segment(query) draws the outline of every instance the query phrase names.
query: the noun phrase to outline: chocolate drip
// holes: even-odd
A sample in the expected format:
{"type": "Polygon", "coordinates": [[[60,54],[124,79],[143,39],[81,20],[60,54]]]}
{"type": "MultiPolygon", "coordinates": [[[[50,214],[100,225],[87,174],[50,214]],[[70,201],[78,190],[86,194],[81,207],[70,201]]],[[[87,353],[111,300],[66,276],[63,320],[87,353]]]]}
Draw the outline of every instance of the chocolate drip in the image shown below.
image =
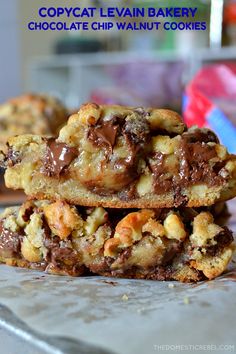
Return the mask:
{"type": "Polygon", "coordinates": [[[70,164],[78,155],[78,152],[76,148],[69,147],[68,145],[64,143],[56,142],[54,138],[52,138],[47,140],[47,146],[46,155],[44,159],[44,166],[42,172],[47,175],[59,177],[61,174],[70,164]]]}

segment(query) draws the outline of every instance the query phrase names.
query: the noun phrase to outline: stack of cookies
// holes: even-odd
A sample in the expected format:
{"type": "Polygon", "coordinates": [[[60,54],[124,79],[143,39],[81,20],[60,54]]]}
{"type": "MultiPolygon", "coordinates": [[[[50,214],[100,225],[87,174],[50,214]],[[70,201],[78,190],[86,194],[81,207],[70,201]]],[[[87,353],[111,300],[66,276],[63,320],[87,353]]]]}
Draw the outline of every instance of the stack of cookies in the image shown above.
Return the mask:
{"type": "Polygon", "coordinates": [[[7,151],[1,157],[5,170],[5,183],[8,188],[24,190],[29,199],[21,206],[9,208],[1,215],[0,260],[10,265],[46,270],[48,273],[73,275],[94,274],[119,277],[164,280],[195,281],[214,278],[225,270],[232,256],[234,248],[232,232],[226,227],[218,225],[209,210],[217,203],[233,198],[236,194],[236,156],[229,154],[211,130],[195,128],[187,129],[177,113],[162,109],[149,109],[114,106],[100,106],[90,103],[82,106],[77,114],[72,115],[56,139],[38,135],[21,135],[9,139],[7,151]]]}

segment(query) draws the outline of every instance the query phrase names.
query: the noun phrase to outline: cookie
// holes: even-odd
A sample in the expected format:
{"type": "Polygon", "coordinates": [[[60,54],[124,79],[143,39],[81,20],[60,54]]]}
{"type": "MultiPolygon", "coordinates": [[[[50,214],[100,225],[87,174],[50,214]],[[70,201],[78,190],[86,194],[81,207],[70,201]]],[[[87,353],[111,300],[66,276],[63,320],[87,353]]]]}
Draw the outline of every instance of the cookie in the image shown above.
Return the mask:
{"type": "Polygon", "coordinates": [[[52,202],[46,200],[42,201],[27,201],[20,207],[7,208],[0,218],[0,261],[9,265],[45,270],[47,273],[78,276],[84,274],[96,274],[107,276],[142,279],[161,280],[177,280],[183,282],[189,282],[215,278],[225,270],[232,256],[234,248],[232,233],[228,228],[217,225],[209,212],[198,212],[190,208],[174,209],[144,209],[138,210],[93,208],[77,206],[73,206],[61,201],[52,202]]]}
{"type": "Polygon", "coordinates": [[[45,95],[33,94],[26,94],[12,99],[0,105],[0,148],[4,150],[7,139],[12,136],[29,133],[47,135],[53,135],[57,134],[60,127],[64,124],[68,117],[68,114],[66,109],[60,101],[53,97],[45,95]]]}
{"type": "Polygon", "coordinates": [[[3,158],[6,169],[5,181],[8,188],[23,189],[28,196],[38,199],[60,199],[72,204],[118,208],[170,208],[182,206],[194,207],[207,206],[232,198],[236,195],[236,157],[229,154],[224,146],[220,145],[218,140],[214,133],[205,128],[201,129],[195,127],[187,129],[178,114],[169,110],[157,109],[130,108],[119,106],[99,106],[91,103],[82,106],[78,113],[71,116],[66,124],[60,131],[58,138],[47,139],[39,135],[22,135],[8,140],[9,149],[3,158]]]}

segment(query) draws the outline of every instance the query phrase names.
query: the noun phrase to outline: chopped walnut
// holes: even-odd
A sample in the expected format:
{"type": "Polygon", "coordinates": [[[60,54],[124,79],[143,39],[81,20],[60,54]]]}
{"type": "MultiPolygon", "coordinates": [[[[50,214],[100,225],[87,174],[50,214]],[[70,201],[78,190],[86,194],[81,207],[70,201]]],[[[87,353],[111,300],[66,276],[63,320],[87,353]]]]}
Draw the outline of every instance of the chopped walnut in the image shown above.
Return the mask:
{"type": "Polygon", "coordinates": [[[159,236],[162,237],[165,235],[165,230],[162,224],[159,221],[155,221],[157,220],[150,218],[147,223],[143,226],[142,231],[143,232],[149,232],[152,236],[159,237],[159,236]]]}
{"type": "Polygon", "coordinates": [[[172,139],[168,136],[161,136],[161,135],[152,138],[152,146],[154,151],[156,152],[160,152],[164,154],[170,154],[174,153],[176,146],[177,143],[175,138],[172,139]]]}
{"type": "Polygon", "coordinates": [[[144,209],[137,212],[130,213],[121,220],[117,225],[115,231],[114,237],[107,241],[106,242],[104,248],[104,255],[107,256],[114,257],[120,249],[118,248],[123,248],[131,246],[135,242],[142,238],[142,228],[147,222],[150,218],[154,217],[154,211],[146,209],[144,209]]]}
{"type": "Polygon", "coordinates": [[[236,176],[236,170],[235,168],[236,164],[236,160],[230,160],[232,161],[228,161],[225,166],[225,168],[229,173],[230,171],[230,175],[235,178],[236,176]]]}
{"type": "Polygon", "coordinates": [[[146,175],[142,175],[137,183],[136,188],[139,195],[140,196],[144,196],[146,194],[151,193],[153,186],[153,176],[150,174],[146,175]]]}
{"type": "Polygon", "coordinates": [[[43,247],[43,238],[44,234],[43,223],[42,218],[40,213],[34,213],[30,216],[30,220],[25,228],[25,234],[27,235],[29,242],[31,242],[33,246],[37,248],[42,247],[43,247]]]}
{"type": "Polygon", "coordinates": [[[185,230],[184,225],[182,221],[178,215],[171,213],[173,214],[169,214],[164,221],[164,224],[165,234],[168,239],[172,239],[183,240],[186,238],[187,234],[185,230]]]}
{"type": "Polygon", "coordinates": [[[107,220],[108,218],[108,214],[105,209],[101,207],[98,207],[94,209],[91,214],[87,217],[84,228],[87,235],[91,235],[95,233],[99,226],[103,225],[107,220]]]}
{"type": "Polygon", "coordinates": [[[21,245],[21,252],[23,256],[27,261],[32,262],[40,262],[42,258],[41,255],[40,249],[33,246],[31,242],[29,241],[27,237],[24,237],[23,241],[21,245]]]}
{"type": "Polygon", "coordinates": [[[104,249],[104,256],[107,257],[116,257],[117,253],[118,253],[118,249],[120,245],[120,241],[119,239],[111,238],[105,242],[104,249]]]}
{"type": "Polygon", "coordinates": [[[137,244],[133,245],[130,257],[129,257],[125,263],[125,267],[126,266],[130,267],[138,265],[140,269],[141,268],[147,269],[155,266],[162,263],[163,258],[166,253],[166,247],[161,238],[160,237],[144,236],[137,244]]]}
{"type": "Polygon", "coordinates": [[[43,209],[46,219],[51,230],[55,235],[59,236],[62,240],[67,238],[75,228],[80,228],[83,226],[83,222],[80,216],[77,214],[76,209],[70,206],[66,203],[61,201],[57,201],[49,205],[44,205],[43,209]]]}
{"type": "Polygon", "coordinates": [[[190,263],[191,266],[196,269],[202,271],[205,276],[209,279],[212,279],[220,275],[226,268],[228,264],[232,257],[233,252],[234,251],[230,248],[226,249],[217,256],[202,255],[201,259],[193,260],[190,263]]]}
{"type": "Polygon", "coordinates": [[[122,245],[126,247],[130,246],[131,245],[136,241],[140,240],[142,237],[142,228],[150,218],[154,217],[154,210],[143,209],[141,211],[135,212],[129,214],[125,217],[117,224],[115,232],[114,237],[120,239],[122,245]]]}
{"type": "Polygon", "coordinates": [[[195,246],[202,247],[206,245],[215,245],[213,244],[217,241],[214,241],[214,237],[223,230],[220,226],[214,224],[214,220],[212,215],[210,213],[206,212],[202,212],[194,218],[193,225],[193,232],[191,236],[190,234],[190,239],[191,243],[195,246]]]}
{"type": "Polygon", "coordinates": [[[228,154],[227,155],[227,151],[226,147],[222,146],[224,145],[215,144],[215,148],[217,155],[220,159],[225,160],[228,154]]]}
{"type": "Polygon", "coordinates": [[[19,230],[19,224],[18,226],[17,221],[15,215],[11,215],[7,216],[7,218],[3,220],[3,224],[4,228],[9,230],[13,232],[15,232],[19,230]]]}

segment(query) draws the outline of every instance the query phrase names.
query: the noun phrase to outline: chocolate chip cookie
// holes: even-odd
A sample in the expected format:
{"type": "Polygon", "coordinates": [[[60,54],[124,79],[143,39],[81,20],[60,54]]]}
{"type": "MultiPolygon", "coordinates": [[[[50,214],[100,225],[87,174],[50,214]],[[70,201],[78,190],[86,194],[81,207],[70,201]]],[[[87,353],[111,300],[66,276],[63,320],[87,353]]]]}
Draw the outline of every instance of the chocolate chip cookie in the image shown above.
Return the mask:
{"type": "Polygon", "coordinates": [[[65,126],[61,129],[57,138],[48,138],[38,135],[22,135],[8,140],[8,150],[2,158],[3,164],[6,168],[5,181],[8,188],[23,189],[28,196],[40,199],[61,199],[71,204],[89,206],[99,206],[117,208],[170,208],[184,206],[193,207],[206,206],[232,198],[236,195],[236,157],[228,153],[225,147],[221,145],[213,132],[205,128],[201,129],[194,127],[188,130],[178,114],[172,111],[163,109],[141,108],[134,108],[118,106],[99,106],[91,102],[82,106],[77,114],[72,115],[65,126]]]}
{"type": "Polygon", "coordinates": [[[0,218],[0,261],[9,265],[45,270],[47,273],[78,276],[84,274],[98,274],[106,276],[158,280],[176,280],[184,282],[212,279],[221,274],[226,268],[232,256],[234,247],[232,233],[228,228],[217,225],[209,212],[198,212],[190,208],[174,209],[141,209],[141,210],[93,208],[70,205],[62,201],[27,201],[20,207],[7,208],[0,218]]]}
{"type": "Polygon", "coordinates": [[[57,134],[60,127],[64,124],[68,117],[67,110],[61,102],[55,98],[50,96],[37,94],[26,94],[12,99],[0,105],[0,146],[1,150],[5,150],[5,145],[8,138],[12,136],[29,133],[47,135],[53,135],[57,134]]]}

